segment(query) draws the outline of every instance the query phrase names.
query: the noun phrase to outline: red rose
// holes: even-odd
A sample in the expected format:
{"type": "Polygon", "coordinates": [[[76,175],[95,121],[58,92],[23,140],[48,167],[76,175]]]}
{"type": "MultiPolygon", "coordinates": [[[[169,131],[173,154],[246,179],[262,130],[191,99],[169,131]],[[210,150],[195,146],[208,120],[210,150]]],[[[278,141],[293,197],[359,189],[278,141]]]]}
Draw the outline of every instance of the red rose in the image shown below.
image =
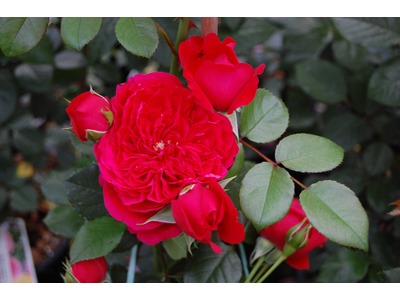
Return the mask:
{"type": "Polygon", "coordinates": [[[138,239],[149,245],[156,244],[162,240],[178,236],[182,232],[177,225],[158,222],[151,222],[141,225],[178,196],[182,188],[190,184],[197,183],[207,184],[212,180],[221,180],[226,174],[228,168],[232,165],[238,149],[230,122],[225,116],[205,109],[188,89],[184,88],[179,79],[170,74],[158,72],[132,77],[125,83],[118,86],[116,96],[111,100],[114,117],[113,127],[94,146],[95,154],[103,177],[100,181],[103,191],[106,208],[115,219],[126,223],[131,233],[136,233],[138,239]]]}
{"type": "MultiPolygon", "coordinates": [[[[297,224],[298,224],[307,216],[301,207],[298,199],[294,198],[292,205],[287,215],[280,221],[266,228],[261,230],[259,234],[273,243],[281,250],[282,250],[286,242],[285,238],[287,231],[297,224]]],[[[313,227],[310,231],[307,245],[303,248],[299,249],[285,260],[292,267],[296,269],[309,269],[309,262],[308,255],[315,247],[322,247],[324,243],[328,240],[313,227]]],[[[308,219],[302,227],[303,228],[309,224],[308,219]]]]}
{"type": "Polygon", "coordinates": [[[78,262],[72,265],[72,272],[76,279],[81,283],[99,283],[103,281],[106,275],[108,269],[108,265],[106,260],[103,256],[98,258],[78,262]]]}
{"type": "Polygon", "coordinates": [[[203,100],[206,106],[210,109],[214,109],[220,111],[228,111],[228,114],[232,114],[235,109],[243,105],[249,104],[253,99],[256,93],[259,81],[257,76],[263,73],[265,65],[263,64],[254,69],[248,63],[240,63],[234,51],[235,42],[232,38],[228,37],[221,43],[218,37],[215,33],[211,33],[204,38],[197,36],[191,36],[188,40],[181,43],[179,49],[179,55],[183,70],[183,76],[187,79],[189,88],[194,92],[196,96],[203,100]]]}
{"type": "Polygon", "coordinates": [[[188,235],[203,243],[211,245],[212,249],[217,253],[222,253],[221,248],[212,242],[210,240],[212,230],[218,230],[219,237],[224,241],[233,244],[237,244],[243,241],[245,237],[245,233],[244,226],[239,222],[238,213],[231,200],[221,186],[214,181],[210,181],[208,189],[200,184],[196,184],[192,189],[177,198],[177,200],[172,201],[172,213],[177,225],[188,235]]]}
{"type": "Polygon", "coordinates": [[[99,137],[109,129],[110,124],[107,118],[103,112],[111,111],[111,108],[108,99],[96,94],[92,94],[91,92],[86,92],[74,98],[71,102],[66,111],[70,118],[73,131],[78,138],[82,141],[86,141],[89,139],[98,139],[88,135],[88,129],[94,135],[99,137]]]}

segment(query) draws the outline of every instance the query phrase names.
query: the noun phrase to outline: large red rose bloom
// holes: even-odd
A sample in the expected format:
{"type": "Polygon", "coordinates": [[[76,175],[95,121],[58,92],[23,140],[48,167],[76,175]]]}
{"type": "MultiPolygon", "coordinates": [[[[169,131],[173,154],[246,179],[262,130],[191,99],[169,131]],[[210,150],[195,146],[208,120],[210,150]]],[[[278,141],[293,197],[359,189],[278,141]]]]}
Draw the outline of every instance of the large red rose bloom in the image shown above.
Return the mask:
{"type": "Polygon", "coordinates": [[[226,174],[228,168],[232,165],[238,149],[229,120],[223,115],[205,109],[200,100],[196,99],[191,91],[185,88],[175,76],[159,72],[146,75],[137,75],[118,87],[116,95],[111,102],[114,119],[113,127],[95,144],[94,150],[101,172],[100,182],[103,187],[104,198],[107,209],[115,219],[126,223],[131,233],[136,233],[139,240],[150,245],[155,244],[162,240],[178,236],[181,231],[177,225],[157,222],[150,222],[144,225],[137,225],[143,223],[176,198],[183,187],[193,183],[207,184],[212,180],[221,180],[226,174]]]}

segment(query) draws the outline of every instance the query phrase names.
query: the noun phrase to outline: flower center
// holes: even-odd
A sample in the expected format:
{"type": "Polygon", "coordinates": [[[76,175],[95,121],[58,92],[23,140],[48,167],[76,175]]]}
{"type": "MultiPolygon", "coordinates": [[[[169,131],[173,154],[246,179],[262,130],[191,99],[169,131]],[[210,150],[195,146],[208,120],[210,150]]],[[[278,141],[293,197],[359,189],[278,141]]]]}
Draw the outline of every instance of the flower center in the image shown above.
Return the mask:
{"type": "Polygon", "coordinates": [[[154,145],[153,148],[153,149],[157,151],[157,150],[161,150],[164,149],[165,144],[164,143],[162,139],[160,142],[156,143],[155,147],[154,145]]]}

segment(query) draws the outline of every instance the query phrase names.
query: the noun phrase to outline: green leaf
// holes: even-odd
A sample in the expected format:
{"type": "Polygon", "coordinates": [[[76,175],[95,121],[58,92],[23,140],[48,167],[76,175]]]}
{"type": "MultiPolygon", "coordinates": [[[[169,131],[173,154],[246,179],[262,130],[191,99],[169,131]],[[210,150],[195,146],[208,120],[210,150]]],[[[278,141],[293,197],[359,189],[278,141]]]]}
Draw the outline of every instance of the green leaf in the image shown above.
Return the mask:
{"type": "Polygon", "coordinates": [[[252,223],[258,231],[271,225],[282,219],[286,215],[290,208],[293,199],[294,191],[294,184],[287,171],[272,164],[264,162],[255,166],[247,173],[242,182],[239,195],[241,208],[244,214],[252,223]]]}
{"type": "Polygon", "coordinates": [[[364,120],[352,114],[343,114],[333,118],[327,122],[325,127],[323,131],[323,136],[331,140],[340,146],[346,151],[351,150],[355,145],[364,141],[370,137],[372,133],[371,129],[367,125],[364,120]]]}
{"type": "Polygon", "coordinates": [[[66,44],[74,49],[79,51],[95,37],[99,31],[102,23],[102,17],[63,17],[61,24],[61,36],[65,44],[66,44]]]}
{"type": "Polygon", "coordinates": [[[295,64],[295,73],[296,81],[303,90],[318,100],[330,104],[340,103],[346,99],[347,91],[346,82],[343,74],[340,68],[332,63],[324,60],[306,60],[295,64]]]}
{"type": "Polygon", "coordinates": [[[243,52],[256,45],[264,42],[278,29],[264,18],[246,18],[245,22],[240,26],[239,30],[230,36],[236,41],[235,50],[237,52],[243,52]]]}
{"type": "Polygon", "coordinates": [[[247,172],[253,167],[255,166],[255,163],[250,161],[245,161],[243,165],[242,169],[238,175],[233,181],[229,182],[225,189],[226,190],[228,190],[226,192],[232,201],[237,210],[240,210],[239,199],[239,190],[241,186],[242,181],[247,172]]]}
{"type": "Polygon", "coordinates": [[[363,18],[333,18],[335,26],[341,35],[349,41],[358,44],[368,47],[375,47],[379,48],[388,47],[392,45],[400,43],[400,22],[399,18],[385,18],[365,17],[363,18]]]}
{"type": "Polygon", "coordinates": [[[14,73],[19,85],[25,90],[31,92],[39,93],[43,92],[47,92],[50,88],[52,82],[53,72],[53,66],[49,65],[41,65],[25,64],[26,63],[18,65],[15,69],[14,73]]]}
{"type": "Polygon", "coordinates": [[[96,159],[94,153],[94,149],[93,149],[95,142],[91,141],[81,142],[77,136],[73,133],[71,131],[70,135],[70,139],[72,144],[76,150],[87,156],[92,160],[95,161],[96,159]]]}
{"type": "Polygon", "coordinates": [[[5,70],[0,70],[0,108],[1,106],[0,113],[0,124],[4,123],[13,113],[17,105],[17,88],[14,82],[12,75],[9,71],[5,70]]]}
{"type": "Polygon", "coordinates": [[[74,238],[78,231],[84,223],[84,219],[69,205],[64,205],[57,207],[50,211],[46,216],[43,221],[52,231],[60,235],[64,236],[68,238],[74,238]]]}
{"type": "Polygon", "coordinates": [[[368,252],[368,218],[363,208],[355,194],[347,187],[334,181],[327,180],[318,182],[310,186],[309,189],[303,191],[300,195],[300,202],[310,222],[319,232],[332,241],[345,246],[358,248],[368,252]]]}
{"type": "Polygon", "coordinates": [[[10,202],[11,208],[17,211],[24,212],[28,212],[35,211],[37,207],[38,201],[38,196],[35,189],[30,185],[26,185],[11,191],[10,193],[10,197],[11,201],[10,202]]]}
{"type": "Polygon", "coordinates": [[[13,139],[15,147],[25,155],[36,155],[41,153],[44,149],[44,144],[45,134],[35,129],[26,128],[18,131],[13,129],[13,139]]]}
{"type": "Polygon", "coordinates": [[[28,63],[46,65],[54,65],[54,53],[52,43],[49,37],[45,35],[38,45],[31,51],[30,52],[19,57],[23,62],[28,63]]]}
{"type": "Polygon", "coordinates": [[[100,30],[95,38],[88,44],[89,54],[88,58],[90,62],[94,62],[98,59],[103,55],[110,51],[111,48],[116,44],[117,40],[115,32],[115,26],[119,18],[104,17],[101,26],[100,30]]]}
{"type": "Polygon", "coordinates": [[[384,178],[378,178],[373,180],[372,180],[367,188],[367,192],[366,197],[369,205],[376,211],[380,213],[387,213],[394,208],[388,205],[393,202],[400,196],[399,192],[395,184],[391,180],[384,178]]]}
{"type": "Polygon", "coordinates": [[[123,17],[118,20],[115,30],[118,41],[122,44],[122,46],[133,54],[139,56],[150,58],[155,51],[157,47],[158,43],[158,35],[157,30],[151,18],[144,17],[138,18],[140,17],[132,18],[123,17]]]}
{"type": "Polygon", "coordinates": [[[184,275],[184,283],[238,283],[242,275],[242,267],[240,259],[234,250],[230,247],[222,243],[216,243],[222,248],[223,252],[219,254],[214,252],[209,245],[200,244],[198,249],[194,251],[193,257],[187,265],[184,275]]]}
{"type": "Polygon", "coordinates": [[[271,142],[279,138],[285,131],[289,123],[289,118],[288,111],[283,102],[268,91],[263,89],[258,89],[254,99],[250,104],[244,107],[241,118],[240,129],[242,137],[248,137],[250,140],[261,143],[266,143],[271,142]]]}
{"type": "Polygon", "coordinates": [[[0,20],[0,47],[5,55],[8,57],[12,57],[24,54],[33,49],[40,41],[44,35],[48,24],[49,18],[43,17],[31,17],[27,18],[21,17],[17,18],[13,17],[2,17],[0,20]]]}
{"type": "Polygon", "coordinates": [[[345,40],[341,40],[333,42],[332,47],[334,56],[336,61],[343,67],[351,71],[356,71],[366,66],[368,62],[367,60],[369,53],[367,49],[362,46],[351,43],[345,40]]]}
{"type": "Polygon", "coordinates": [[[122,237],[126,228],[125,224],[110,217],[103,217],[88,222],[81,227],[76,236],[71,246],[70,252],[71,264],[73,264],[79,261],[97,258],[105,255],[112,251],[118,244],[122,237]]]}
{"type": "Polygon", "coordinates": [[[140,242],[137,238],[135,234],[132,234],[128,231],[130,230],[125,230],[125,231],[118,245],[115,249],[113,249],[112,253],[117,253],[129,251],[133,248],[132,247],[140,242]]]}
{"type": "Polygon", "coordinates": [[[374,142],[368,146],[364,152],[363,157],[363,162],[364,166],[368,173],[372,176],[380,175],[390,168],[393,161],[393,153],[390,147],[385,144],[381,142],[374,142]]]}
{"type": "Polygon", "coordinates": [[[369,264],[369,260],[366,254],[360,251],[349,250],[345,248],[341,248],[332,253],[325,261],[321,268],[320,274],[318,276],[316,280],[317,282],[336,283],[354,283],[360,281],[367,273],[369,264]]]}
{"type": "Polygon", "coordinates": [[[383,271],[384,279],[386,282],[393,283],[400,283],[400,268],[394,268],[396,269],[392,269],[383,271]]]}
{"type": "Polygon", "coordinates": [[[162,241],[163,246],[170,257],[174,260],[178,260],[182,258],[186,258],[187,256],[187,246],[186,241],[183,235],[179,235],[179,236],[165,240],[162,241]]]}
{"type": "Polygon", "coordinates": [[[156,221],[158,222],[174,224],[176,223],[172,214],[172,211],[171,204],[168,205],[159,211],[153,216],[151,217],[145,222],[141,224],[136,224],[139,225],[144,225],[150,222],[156,221]]]}
{"type": "Polygon", "coordinates": [[[382,65],[377,69],[373,73],[370,79],[368,87],[368,97],[377,102],[384,105],[397,107],[400,106],[400,75],[398,71],[400,67],[400,58],[392,60],[382,65]]]}
{"type": "Polygon", "coordinates": [[[69,200],[77,212],[84,217],[90,220],[100,217],[109,215],[107,210],[104,204],[102,187],[99,184],[98,179],[100,172],[97,166],[93,165],[78,170],[69,176],[66,182],[66,187],[69,200]]]}
{"type": "Polygon", "coordinates": [[[50,175],[40,186],[44,196],[49,200],[55,203],[60,204],[67,204],[68,202],[67,191],[65,185],[65,181],[72,172],[69,170],[62,172],[57,172],[53,171],[50,175]]]}
{"type": "Polygon", "coordinates": [[[240,172],[243,166],[245,157],[245,153],[242,142],[238,144],[239,147],[239,151],[236,157],[235,158],[234,164],[232,166],[229,170],[227,174],[224,179],[226,179],[237,176],[240,172]]]}
{"type": "Polygon", "coordinates": [[[344,152],[342,148],[329,140],[319,136],[308,134],[294,134],[281,140],[276,148],[275,157],[277,162],[281,163],[286,167],[292,170],[300,172],[323,172],[331,170],[339,165],[342,161],[344,156],[344,152]]]}

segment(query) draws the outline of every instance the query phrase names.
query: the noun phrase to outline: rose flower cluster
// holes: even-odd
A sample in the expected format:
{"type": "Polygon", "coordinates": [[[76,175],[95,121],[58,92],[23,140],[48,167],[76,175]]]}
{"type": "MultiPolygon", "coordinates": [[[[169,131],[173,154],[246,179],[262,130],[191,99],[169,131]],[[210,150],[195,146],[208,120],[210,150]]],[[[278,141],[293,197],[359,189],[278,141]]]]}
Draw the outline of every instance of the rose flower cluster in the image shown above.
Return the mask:
{"type": "Polygon", "coordinates": [[[105,205],[110,214],[117,220],[125,223],[131,233],[137,234],[137,238],[148,245],[156,244],[165,239],[176,237],[183,232],[202,243],[209,244],[215,252],[220,253],[222,249],[210,241],[212,231],[216,230],[223,241],[234,244],[242,242],[245,236],[244,227],[238,220],[238,213],[231,200],[218,182],[226,176],[239,150],[232,126],[228,118],[217,111],[224,111],[231,115],[238,107],[249,104],[255,96],[258,84],[257,76],[264,71],[264,64],[255,69],[248,64],[239,62],[234,51],[235,40],[227,37],[222,43],[214,33],[205,38],[191,37],[180,45],[179,56],[189,88],[185,88],[178,78],[167,73],[157,72],[144,75],[138,74],[117,87],[116,95],[110,101],[92,91],[83,94],[74,99],[67,110],[71,119],[72,129],[81,140],[98,139],[93,149],[101,172],[99,181],[103,191],[105,205]],[[157,212],[170,209],[175,222],[167,222],[157,219],[157,212]]]}

